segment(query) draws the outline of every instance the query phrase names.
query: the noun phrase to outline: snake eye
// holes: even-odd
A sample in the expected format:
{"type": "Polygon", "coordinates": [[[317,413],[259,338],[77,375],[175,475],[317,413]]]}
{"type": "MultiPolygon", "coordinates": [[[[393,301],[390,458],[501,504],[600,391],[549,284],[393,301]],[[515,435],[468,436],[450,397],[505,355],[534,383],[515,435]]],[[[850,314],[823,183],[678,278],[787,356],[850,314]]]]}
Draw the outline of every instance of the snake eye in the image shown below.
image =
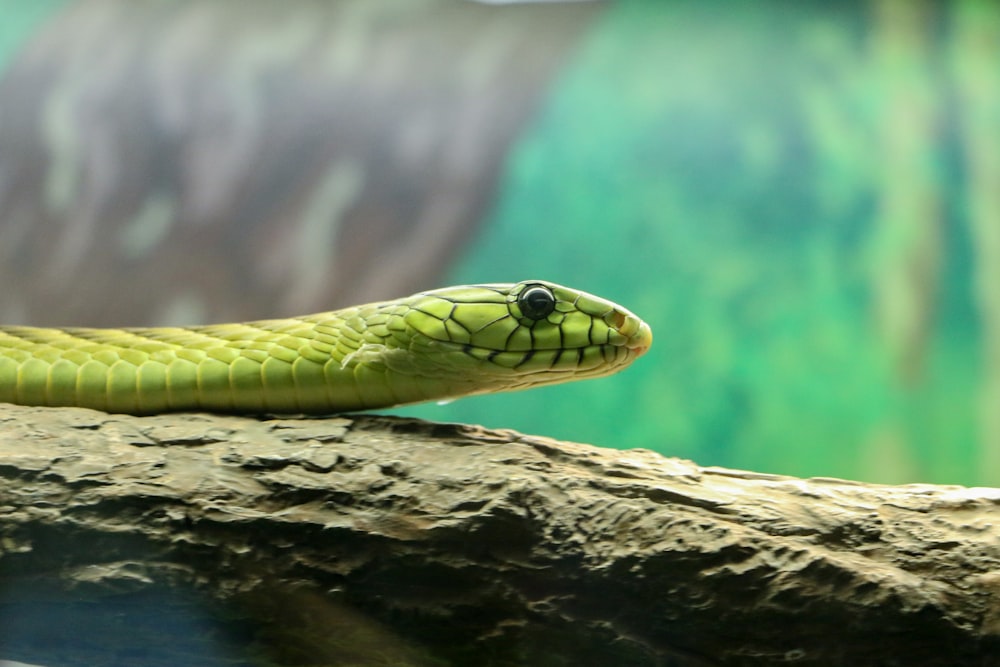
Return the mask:
{"type": "Polygon", "coordinates": [[[523,316],[532,320],[542,320],[554,311],[556,302],[554,295],[548,288],[541,285],[535,285],[529,287],[519,294],[517,298],[517,304],[523,316]]]}

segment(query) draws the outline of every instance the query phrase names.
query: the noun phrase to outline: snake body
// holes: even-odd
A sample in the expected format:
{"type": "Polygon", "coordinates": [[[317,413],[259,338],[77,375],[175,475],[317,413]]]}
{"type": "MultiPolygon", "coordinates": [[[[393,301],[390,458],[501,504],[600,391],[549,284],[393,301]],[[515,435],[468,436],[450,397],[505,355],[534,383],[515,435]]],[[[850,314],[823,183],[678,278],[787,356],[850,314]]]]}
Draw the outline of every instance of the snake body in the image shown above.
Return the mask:
{"type": "Polygon", "coordinates": [[[540,280],[517,283],[462,286],[419,293],[409,297],[295,318],[203,326],[123,329],[0,327],[0,402],[39,406],[80,406],[116,413],[147,414],[187,410],[247,413],[335,413],[524,388],[610,374],[625,367],[650,347],[650,327],[628,310],[596,296],[540,280]]]}

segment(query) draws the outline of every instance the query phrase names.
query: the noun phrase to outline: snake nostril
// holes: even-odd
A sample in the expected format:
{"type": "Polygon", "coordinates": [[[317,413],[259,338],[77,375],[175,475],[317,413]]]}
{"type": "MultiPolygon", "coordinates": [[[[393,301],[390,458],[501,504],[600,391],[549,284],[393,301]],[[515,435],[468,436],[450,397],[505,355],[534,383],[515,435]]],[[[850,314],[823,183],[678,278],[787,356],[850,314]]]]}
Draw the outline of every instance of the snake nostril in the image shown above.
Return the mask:
{"type": "Polygon", "coordinates": [[[621,330],[627,322],[628,319],[625,313],[624,313],[619,310],[615,309],[606,317],[606,321],[617,330],[621,330]]]}

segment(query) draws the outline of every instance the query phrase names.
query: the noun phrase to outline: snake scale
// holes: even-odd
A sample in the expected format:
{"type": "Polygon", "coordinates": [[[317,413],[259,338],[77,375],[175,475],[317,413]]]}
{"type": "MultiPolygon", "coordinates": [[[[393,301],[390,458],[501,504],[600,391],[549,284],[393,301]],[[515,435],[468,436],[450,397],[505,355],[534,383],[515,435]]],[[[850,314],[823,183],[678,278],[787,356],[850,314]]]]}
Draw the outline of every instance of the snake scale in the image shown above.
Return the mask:
{"type": "Polygon", "coordinates": [[[0,402],[39,406],[80,406],[116,413],[147,414],[188,410],[219,412],[327,414],[518,389],[610,374],[627,366],[650,347],[652,335],[648,325],[623,307],[589,294],[538,279],[512,284],[468,285],[424,292],[409,297],[294,318],[206,326],[112,329],[0,326],[0,402]]]}

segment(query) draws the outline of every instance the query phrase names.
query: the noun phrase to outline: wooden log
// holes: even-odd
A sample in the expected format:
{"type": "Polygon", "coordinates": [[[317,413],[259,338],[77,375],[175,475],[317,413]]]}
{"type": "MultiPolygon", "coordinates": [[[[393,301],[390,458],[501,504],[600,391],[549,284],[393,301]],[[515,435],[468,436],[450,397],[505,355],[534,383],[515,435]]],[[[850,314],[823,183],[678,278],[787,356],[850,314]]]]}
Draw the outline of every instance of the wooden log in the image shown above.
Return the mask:
{"type": "Polygon", "coordinates": [[[475,427],[369,415],[315,419],[261,418],[184,414],[140,418],[78,409],[38,409],[4,405],[0,410],[0,659],[52,665],[525,665],[692,666],[717,665],[1000,665],[1000,489],[921,485],[884,486],[829,479],[802,479],[709,467],[640,450],[615,450],[475,427]]]}

